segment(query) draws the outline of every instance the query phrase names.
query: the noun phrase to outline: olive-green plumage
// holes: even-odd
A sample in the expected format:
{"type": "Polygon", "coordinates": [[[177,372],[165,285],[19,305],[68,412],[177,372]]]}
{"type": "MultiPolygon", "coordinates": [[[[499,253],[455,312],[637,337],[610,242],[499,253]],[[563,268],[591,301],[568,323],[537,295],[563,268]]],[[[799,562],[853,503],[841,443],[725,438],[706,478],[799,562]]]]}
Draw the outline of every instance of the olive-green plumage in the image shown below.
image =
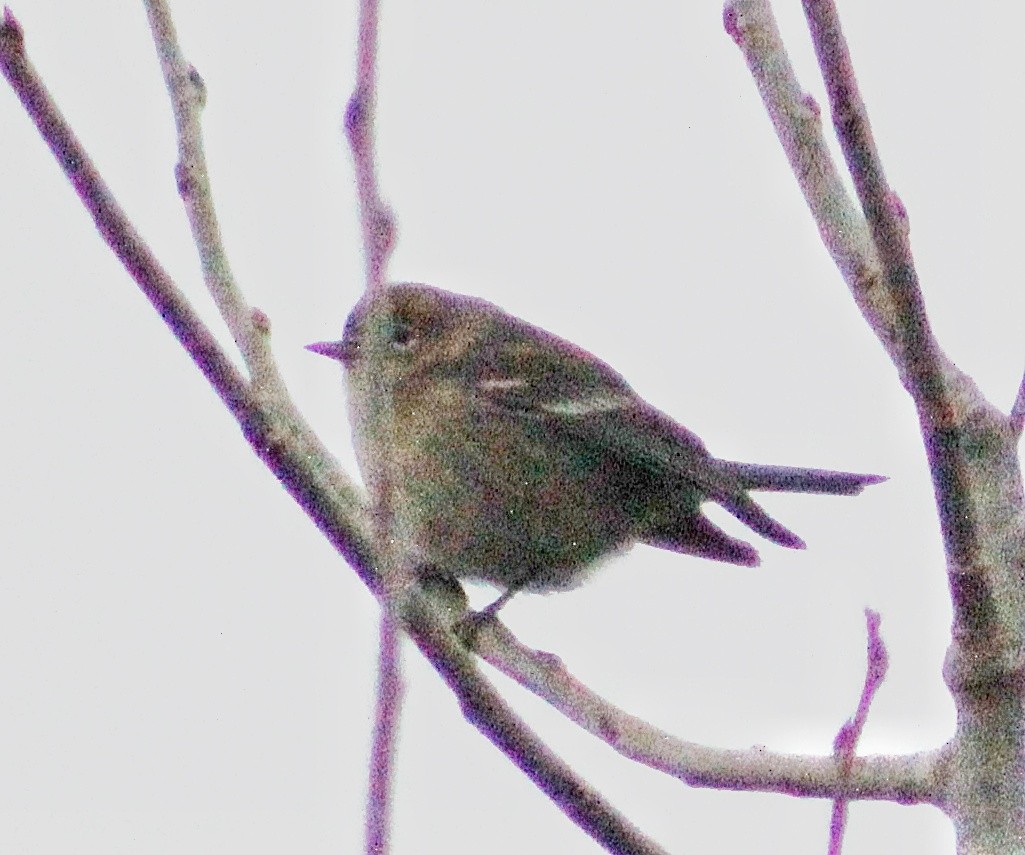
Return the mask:
{"type": "Polygon", "coordinates": [[[702,501],[715,501],[762,536],[787,547],[803,548],[803,542],[750,499],[749,489],[850,495],[881,480],[880,476],[736,463],[713,458],[697,437],[640,398],[619,374],[596,357],[481,300],[418,284],[399,284],[365,297],[350,314],[342,341],[310,345],[311,349],[340,360],[347,369],[351,418],[359,464],[371,496],[379,500],[386,489],[400,538],[411,545],[423,572],[483,579],[507,589],[551,590],[573,586],[599,557],[639,541],[675,551],[742,565],[758,564],[756,550],[716,528],[700,511],[702,501]]]}

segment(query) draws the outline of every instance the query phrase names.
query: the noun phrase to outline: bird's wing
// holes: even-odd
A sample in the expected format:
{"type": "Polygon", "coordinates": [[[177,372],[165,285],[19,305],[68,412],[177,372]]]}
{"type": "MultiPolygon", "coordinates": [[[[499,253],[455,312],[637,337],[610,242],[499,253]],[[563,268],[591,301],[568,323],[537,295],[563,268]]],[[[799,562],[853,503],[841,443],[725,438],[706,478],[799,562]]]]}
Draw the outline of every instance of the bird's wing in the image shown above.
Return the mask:
{"type": "MultiPolygon", "coordinates": [[[[802,548],[803,541],[767,514],[747,493],[738,469],[712,457],[698,437],[641,399],[619,374],[602,361],[571,344],[529,326],[520,337],[506,335],[489,344],[475,368],[475,401],[478,406],[537,423],[543,430],[571,437],[578,443],[618,459],[628,469],[639,469],[668,484],[680,483],[694,486],[702,497],[716,501],[759,534],[788,547],[802,548]]],[[[688,552],[695,552],[694,543],[707,535],[695,531],[686,514],[675,521],[662,541],[684,543],[688,552]]],[[[719,557],[739,563],[753,563],[754,552],[728,557],[723,543],[708,544],[719,557]]]]}
{"type": "Polygon", "coordinates": [[[597,447],[633,466],[672,478],[684,478],[702,487],[714,498],[727,489],[713,459],[697,436],[642,400],[622,377],[603,361],[570,343],[524,324],[524,328],[489,344],[476,366],[475,398],[478,405],[537,422],[548,429],[597,447]]]}

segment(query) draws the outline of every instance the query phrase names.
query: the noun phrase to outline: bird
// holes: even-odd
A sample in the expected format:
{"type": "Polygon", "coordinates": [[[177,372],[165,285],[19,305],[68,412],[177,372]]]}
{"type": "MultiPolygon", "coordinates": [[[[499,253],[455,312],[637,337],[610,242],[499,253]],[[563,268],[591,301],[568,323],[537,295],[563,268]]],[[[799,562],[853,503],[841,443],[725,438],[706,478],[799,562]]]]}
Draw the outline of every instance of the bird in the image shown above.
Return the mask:
{"type": "Polygon", "coordinates": [[[732,565],[755,566],[760,562],[756,548],[718,528],[701,510],[705,502],[715,502],[760,536],[780,546],[802,550],[805,541],[772,517],[749,495],[753,491],[854,495],[886,478],[876,475],[736,462],[714,457],[696,435],[639,396],[619,373],[593,354],[482,299],[419,283],[401,282],[368,291],[349,314],[341,341],[314,342],[307,349],[341,362],[345,369],[349,412],[357,461],[374,505],[390,509],[392,530],[422,578],[483,580],[505,591],[486,611],[494,612],[518,591],[549,592],[577,587],[604,558],[639,543],[732,565]]]}

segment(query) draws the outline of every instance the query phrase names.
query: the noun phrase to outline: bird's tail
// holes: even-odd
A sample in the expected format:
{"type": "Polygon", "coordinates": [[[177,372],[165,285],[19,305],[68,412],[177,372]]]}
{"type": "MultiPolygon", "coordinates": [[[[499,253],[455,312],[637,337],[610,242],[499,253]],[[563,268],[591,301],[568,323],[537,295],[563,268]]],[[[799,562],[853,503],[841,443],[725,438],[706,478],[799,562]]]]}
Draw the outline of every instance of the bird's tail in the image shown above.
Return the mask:
{"type": "Polygon", "coordinates": [[[644,533],[644,541],[655,547],[743,566],[758,566],[759,560],[756,550],[748,544],[726,534],[700,513],[691,512],[680,515],[653,527],[644,533]]]}
{"type": "Polygon", "coordinates": [[[774,519],[746,493],[738,493],[733,495],[718,497],[715,500],[734,516],[762,536],[776,543],[789,548],[802,549],[807,545],[801,538],[774,519]]]}
{"type": "Polygon", "coordinates": [[[802,539],[774,519],[747,494],[746,490],[816,493],[839,495],[854,495],[860,493],[864,487],[887,480],[882,476],[799,468],[771,466],[720,461],[720,473],[732,477],[736,489],[713,498],[733,515],[761,535],[778,544],[791,548],[801,549],[806,546],[802,539]]]}
{"type": "MultiPolygon", "coordinates": [[[[754,531],[771,541],[788,548],[803,549],[806,545],[801,538],[770,516],[746,491],[755,490],[852,495],[857,494],[866,486],[886,480],[880,476],[788,467],[766,466],[708,459],[710,476],[699,481],[702,496],[719,504],[754,531]]],[[[641,539],[654,546],[735,564],[752,566],[758,563],[757,553],[751,546],[724,533],[694,507],[692,494],[669,505],[677,510],[666,519],[657,516],[643,531],[641,539]]]]}
{"type": "Polygon", "coordinates": [[[734,477],[741,489],[783,492],[797,492],[842,495],[854,495],[860,493],[864,487],[887,480],[884,476],[790,467],[771,466],[719,461],[723,473],[734,477]]]}

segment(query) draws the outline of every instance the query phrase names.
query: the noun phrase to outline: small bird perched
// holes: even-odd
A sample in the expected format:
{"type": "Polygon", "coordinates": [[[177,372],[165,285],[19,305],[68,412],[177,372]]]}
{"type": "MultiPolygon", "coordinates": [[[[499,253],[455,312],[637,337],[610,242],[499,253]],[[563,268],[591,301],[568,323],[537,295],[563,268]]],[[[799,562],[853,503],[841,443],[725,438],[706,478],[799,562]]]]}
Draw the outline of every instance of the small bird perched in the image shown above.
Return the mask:
{"type": "Polygon", "coordinates": [[[713,458],[699,438],[639,397],[619,374],[593,355],[482,300],[425,285],[403,283],[367,294],[349,314],[342,341],[311,344],[308,349],[341,361],[347,372],[350,415],[358,461],[372,499],[380,501],[386,490],[397,537],[410,546],[422,575],[482,579],[506,590],[491,612],[519,590],[550,591],[575,586],[598,558],[636,542],[739,565],[757,565],[759,556],[751,546],[724,533],[700,512],[703,501],[714,501],[766,539],[793,549],[806,546],[800,538],[768,515],[748,494],[756,490],[852,495],[885,478],[872,475],[738,463],[713,458]]]}

